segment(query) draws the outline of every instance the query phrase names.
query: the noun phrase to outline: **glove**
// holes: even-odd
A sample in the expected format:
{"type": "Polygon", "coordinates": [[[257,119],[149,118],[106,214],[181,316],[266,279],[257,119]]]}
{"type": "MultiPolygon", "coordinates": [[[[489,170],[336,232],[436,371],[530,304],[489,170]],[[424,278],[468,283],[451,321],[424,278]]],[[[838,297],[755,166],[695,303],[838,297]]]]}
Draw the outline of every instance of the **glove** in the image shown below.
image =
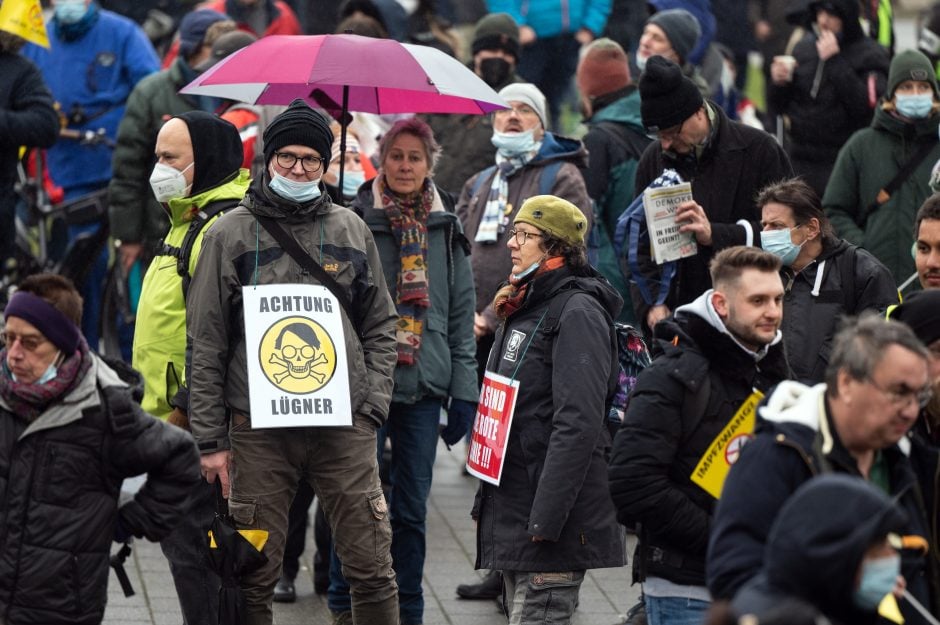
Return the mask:
{"type": "Polygon", "coordinates": [[[132,532],[125,527],[119,516],[116,522],[113,538],[113,542],[124,543],[132,542],[133,536],[132,532]]]}
{"type": "Polygon", "coordinates": [[[442,439],[448,447],[457,443],[465,436],[472,426],[476,415],[477,403],[456,399],[452,399],[448,408],[447,421],[447,425],[440,433],[442,439]]]}

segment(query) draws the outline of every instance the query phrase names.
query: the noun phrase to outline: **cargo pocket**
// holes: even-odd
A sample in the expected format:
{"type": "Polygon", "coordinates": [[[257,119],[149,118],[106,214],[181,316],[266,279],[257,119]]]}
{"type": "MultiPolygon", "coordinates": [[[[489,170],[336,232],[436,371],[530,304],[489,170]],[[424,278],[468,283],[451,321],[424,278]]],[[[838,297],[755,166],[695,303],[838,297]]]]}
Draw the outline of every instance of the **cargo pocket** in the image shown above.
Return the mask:
{"type": "Polygon", "coordinates": [[[378,489],[367,496],[371,515],[374,543],[374,557],[376,562],[386,564],[391,561],[390,549],[392,537],[390,523],[388,517],[388,507],[382,490],[378,489]]]}
{"type": "Polygon", "coordinates": [[[235,497],[231,497],[228,502],[229,514],[235,522],[238,528],[257,528],[257,510],[258,506],[254,500],[242,500],[235,497]]]}

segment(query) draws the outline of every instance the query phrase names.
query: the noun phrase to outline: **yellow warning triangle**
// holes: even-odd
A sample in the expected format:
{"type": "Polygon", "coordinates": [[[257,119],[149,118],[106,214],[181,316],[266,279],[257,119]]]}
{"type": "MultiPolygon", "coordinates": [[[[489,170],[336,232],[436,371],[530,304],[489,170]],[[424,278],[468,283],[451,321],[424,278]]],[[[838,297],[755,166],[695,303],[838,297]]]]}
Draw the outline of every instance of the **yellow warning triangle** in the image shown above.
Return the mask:
{"type": "Polygon", "coordinates": [[[0,7],[0,29],[18,36],[28,41],[49,49],[50,45],[40,5],[40,0],[2,0],[0,7]]]}

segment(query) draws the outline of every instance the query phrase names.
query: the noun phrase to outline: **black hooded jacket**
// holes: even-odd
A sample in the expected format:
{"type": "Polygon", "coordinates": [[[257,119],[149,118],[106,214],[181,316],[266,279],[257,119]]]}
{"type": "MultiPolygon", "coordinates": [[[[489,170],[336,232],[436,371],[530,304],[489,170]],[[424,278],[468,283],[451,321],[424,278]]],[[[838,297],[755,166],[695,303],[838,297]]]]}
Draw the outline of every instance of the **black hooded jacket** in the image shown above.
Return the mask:
{"type": "Polygon", "coordinates": [[[606,455],[611,441],[605,424],[606,400],[618,379],[616,339],[611,320],[618,315],[623,302],[615,290],[590,267],[580,273],[565,266],[533,278],[521,306],[497,330],[486,370],[517,380],[520,385],[499,487],[482,481],[472,514],[477,521],[477,568],[523,571],[573,571],[624,565],[623,529],[617,523],[608,492],[606,455]],[[581,291],[570,296],[555,323],[546,317],[553,299],[571,286],[581,291]],[[545,538],[540,542],[532,542],[533,535],[545,538]]]}
{"type": "MultiPolygon", "coordinates": [[[[706,450],[756,388],[766,393],[773,385],[789,376],[781,341],[771,345],[759,360],[701,315],[688,308],[680,308],[674,318],[658,323],[655,329],[655,347],[660,352],[649,367],[640,373],[620,430],[615,437],[609,467],[611,494],[622,524],[641,523],[642,529],[635,565],[640,581],[650,574],[683,585],[705,585],[705,556],[715,499],[689,479],[706,450]],[[708,396],[699,401],[687,400],[697,396],[708,376],[708,396]],[[704,411],[692,408],[704,401],[704,411]]],[[[689,308],[705,301],[707,292],[689,308]]]]}
{"type": "Polygon", "coordinates": [[[898,293],[891,272],[868,251],[858,248],[852,249],[845,240],[833,238],[824,238],[822,252],[813,262],[796,274],[790,267],[782,267],[781,276],[785,286],[784,311],[782,327],[788,362],[796,380],[809,384],[822,383],[832,347],[832,339],[843,315],[857,315],[866,310],[873,310],[882,313],[891,305],[898,303],[898,293]]]}
{"type": "Polygon", "coordinates": [[[865,481],[838,474],[828,474],[810,480],[794,493],[781,510],[769,534],[760,573],[743,587],[732,602],[733,610],[737,615],[754,614],[763,622],[763,616],[785,602],[795,600],[812,605],[833,622],[847,625],[862,625],[875,622],[877,614],[854,607],[852,598],[857,574],[866,550],[884,538],[890,532],[901,532],[906,525],[906,515],[892,500],[865,481]]]}
{"type": "Polygon", "coordinates": [[[806,34],[794,47],[793,54],[797,62],[792,81],[785,85],[768,84],[768,101],[773,111],[789,116],[792,143],[789,147],[790,156],[795,160],[824,163],[831,171],[839,150],[853,132],[870,125],[875,104],[885,91],[890,61],[887,51],[875,41],[864,34],[859,21],[859,3],[854,0],[829,0],[832,6],[842,19],[843,31],[837,36],[841,52],[822,62],[816,49],[817,37],[814,31],[816,2],[810,3],[804,11],[791,14],[790,21],[799,22],[806,28],[806,34]]]}

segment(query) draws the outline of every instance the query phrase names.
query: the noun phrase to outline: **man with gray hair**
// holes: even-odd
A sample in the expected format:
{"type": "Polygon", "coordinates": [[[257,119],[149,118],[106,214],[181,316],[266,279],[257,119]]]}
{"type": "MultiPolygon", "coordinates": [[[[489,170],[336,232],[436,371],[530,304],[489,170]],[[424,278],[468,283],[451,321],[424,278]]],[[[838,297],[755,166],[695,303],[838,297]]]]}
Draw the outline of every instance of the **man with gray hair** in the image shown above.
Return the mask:
{"type": "MultiPolygon", "coordinates": [[[[894,497],[909,516],[903,541],[901,573],[912,596],[935,612],[939,595],[936,562],[929,554],[929,524],[921,492],[906,451],[910,446],[906,435],[930,397],[927,350],[907,326],[871,313],[850,321],[837,333],[824,383],[811,387],[791,381],[781,383],[758,412],[757,436],[744,449],[728,475],[716,511],[710,537],[706,573],[712,599],[730,599],[760,569],[769,528],[788,496],[814,475],[832,472],[845,473],[868,481],[894,497]]],[[[901,609],[907,622],[922,623],[922,619],[905,601],[901,609]]]]}

